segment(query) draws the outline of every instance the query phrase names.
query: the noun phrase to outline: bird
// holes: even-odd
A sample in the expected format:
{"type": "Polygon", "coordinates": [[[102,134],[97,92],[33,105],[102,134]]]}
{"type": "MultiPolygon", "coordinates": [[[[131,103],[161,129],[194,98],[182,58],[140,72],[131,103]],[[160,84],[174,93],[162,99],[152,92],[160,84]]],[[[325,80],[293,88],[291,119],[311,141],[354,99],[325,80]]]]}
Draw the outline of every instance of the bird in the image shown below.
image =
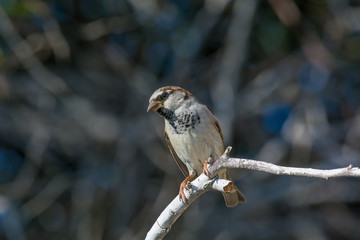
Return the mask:
{"type": "MultiPolygon", "coordinates": [[[[184,188],[188,188],[188,182],[195,178],[205,170],[204,166],[209,158],[217,159],[225,152],[224,138],[219,123],[212,112],[209,107],[199,102],[194,95],[182,88],[177,86],[165,86],[156,90],[150,97],[147,112],[157,112],[165,121],[165,128],[164,135],[169,149],[178,166],[186,178],[180,185],[179,194],[179,198],[186,202],[188,201],[184,193],[184,188]]],[[[225,203],[227,207],[233,207],[246,201],[245,197],[235,185],[235,191],[230,193],[223,192],[225,203]]],[[[218,177],[232,181],[226,169],[217,172],[218,177]]]]}

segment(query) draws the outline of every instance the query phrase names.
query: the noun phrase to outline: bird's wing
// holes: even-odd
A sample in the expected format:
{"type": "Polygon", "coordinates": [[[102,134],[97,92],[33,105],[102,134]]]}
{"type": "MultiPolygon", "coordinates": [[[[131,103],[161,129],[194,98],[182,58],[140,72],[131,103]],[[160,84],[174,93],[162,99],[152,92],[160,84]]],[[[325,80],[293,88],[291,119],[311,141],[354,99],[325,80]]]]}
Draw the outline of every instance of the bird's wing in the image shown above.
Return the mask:
{"type": "Polygon", "coordinates": [[[181,160],[176,153],[171,143],[166,131],[165,132],[165,138],[169,149],[176,163],[182,172],[185,176],[185,177],[189,176],[189,174],[188,170],[186,166],[181,160]]]}
{"type": "Polygon", "coordinates": [[[221,130],[219,122],[215,119],[214,125],[216,129],[219,133],[221,137],[223,146],[224,150],[225,148],[225,147],[223,135],[222,130],[221,130]]]}
{"type": "Polygon", "coordinates": [[[215,117],[213,112],[207,105],[203,105],[210,111],[212,118],[213,116],[214,122],[214,126],[220,135],[221,137],[224,149],[225,149],[224,139],[222,131],[219,123],[215,117]]]}

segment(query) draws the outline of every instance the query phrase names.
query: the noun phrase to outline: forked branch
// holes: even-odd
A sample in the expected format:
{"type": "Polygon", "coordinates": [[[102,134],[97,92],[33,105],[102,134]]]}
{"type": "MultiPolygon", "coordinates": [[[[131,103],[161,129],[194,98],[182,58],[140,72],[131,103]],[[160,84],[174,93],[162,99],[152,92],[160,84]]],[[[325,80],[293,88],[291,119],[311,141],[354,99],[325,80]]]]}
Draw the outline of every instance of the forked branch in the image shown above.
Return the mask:
{"type": "MultiPolygon", "coordinates": [[[[265,162],[254,160],[239,158],[234,158],[228,157],[232,148],[228,147],[220,158],[214,162],[208,165],[209,176],[214,177],[219,170],[226,168],[231,168],[246,169],[270,173],[270,174],[322,178],[327,179],[339,177],[360,177],[360,169],[351,165],[347,167],[328,170],[324,170],[308,168],[284,167],[265,162]]],[[[199,196],[207,191],[212,190],[231,192],[233,189],[233,183],[228,180],[216,178],[210,178],[204,174],[202,174],[191,182],[191,186],[188,191],[184,191],[189,201],[186,203],[180,200],[178,196],[170,203],[160,215],[148,233],[147,232],[146,240],[161,239],[169,232],[171,227],[181,215],[199,196]]]]}

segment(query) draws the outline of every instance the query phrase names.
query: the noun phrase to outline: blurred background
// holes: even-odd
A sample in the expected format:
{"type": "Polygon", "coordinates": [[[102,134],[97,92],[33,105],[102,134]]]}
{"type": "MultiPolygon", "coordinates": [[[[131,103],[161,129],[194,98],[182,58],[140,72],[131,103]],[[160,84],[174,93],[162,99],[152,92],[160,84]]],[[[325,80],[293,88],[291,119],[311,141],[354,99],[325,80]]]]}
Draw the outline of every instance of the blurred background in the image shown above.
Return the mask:
{"type": "MultiPolygon", "coordinates": [[[[171,156],[163,138],[163,120],[155,113],[146,113],[149,97],[156,88],[168,85],[178,85],[192,92],[199,100],[212,108],[222,127],[226,146],[233,146],[232,156],[250,158],[287,166],[329,169],[350,165],[360,166],[360,0],[239,0],[194,0],[48,0],[0,0],[0,238],[9,240],[116,239],[124,240],[143,239],[160,213],[177,194],[180,183],[184,178],[171,156]]],[[[235,170],[230,173],[249,201],[234,208],[226,208],[221,193],[209,192],[199,198],[175,224],[165,239],[360,239],[360,180],[348,178],[328,180],[278,176],[246,170],[235,170]]]]}

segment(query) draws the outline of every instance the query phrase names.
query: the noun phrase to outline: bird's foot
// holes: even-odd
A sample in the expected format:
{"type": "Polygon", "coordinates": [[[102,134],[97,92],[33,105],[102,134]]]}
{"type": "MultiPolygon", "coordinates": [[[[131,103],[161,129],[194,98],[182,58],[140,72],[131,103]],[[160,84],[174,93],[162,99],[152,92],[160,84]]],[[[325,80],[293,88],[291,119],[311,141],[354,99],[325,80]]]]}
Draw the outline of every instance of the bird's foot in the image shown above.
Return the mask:
{"type": "Polygon", "coordinates": [[[208,165],[212,163],[213,161],[213,160],[210,156],[207,161],[206,159],[205,163],[204,161],[203,172],[204,174],[209,177],[210,175],[210,173],[208,169],[208,165]]]}
{"type": "Polygon", "coordinates": [[[181,184],[180,186],[179,193],[179,198],[180,202],[182,200],[186,203],[188,204],[188,200],[184,192],[184,189],[189,190],[191,188],[191,184],[190,180],[192,180],[196,175],[197,174],[193,173],[191,174],[187,177],[185,179],[181,184]]]}

